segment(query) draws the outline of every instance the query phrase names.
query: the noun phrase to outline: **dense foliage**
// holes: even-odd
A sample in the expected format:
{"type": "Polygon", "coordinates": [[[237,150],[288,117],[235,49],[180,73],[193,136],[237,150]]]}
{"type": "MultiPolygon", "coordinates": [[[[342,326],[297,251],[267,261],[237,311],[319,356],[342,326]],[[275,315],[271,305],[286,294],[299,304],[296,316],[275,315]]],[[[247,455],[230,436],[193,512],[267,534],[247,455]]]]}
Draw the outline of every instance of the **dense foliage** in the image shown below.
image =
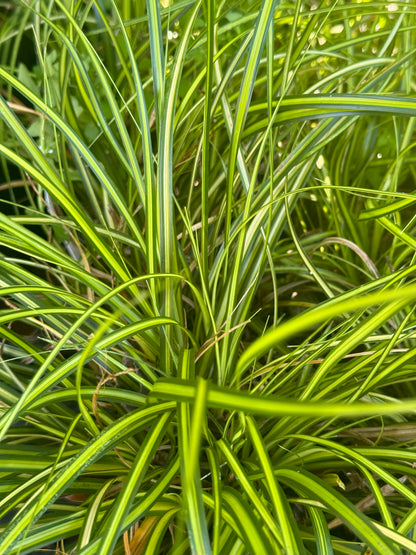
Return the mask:
{"type": "Polygon", "coordinates": [[[290,554],[416,553],[416,404],[415,285],[416,7],[411,0],[393,2],[326,0],[221,2],[217,0],[19,0],[1,2],[0,25],[0,340],[0,553],[137,554],[145,553],[290,554]]]}

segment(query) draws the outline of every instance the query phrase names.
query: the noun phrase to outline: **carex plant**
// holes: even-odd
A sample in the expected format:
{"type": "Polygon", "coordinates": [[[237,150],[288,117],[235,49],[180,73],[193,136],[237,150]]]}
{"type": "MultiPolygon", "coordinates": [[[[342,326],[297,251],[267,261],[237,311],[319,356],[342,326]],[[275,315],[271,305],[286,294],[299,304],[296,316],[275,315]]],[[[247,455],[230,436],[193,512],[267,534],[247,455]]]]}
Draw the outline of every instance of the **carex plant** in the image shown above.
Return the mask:
{"type": "Polygon", "coordinates": [[[394,2],[327,0],[221,2],[217,0],[84,0],[1,2],[0,27],[0,300],[0,553],[132,554],[171,553],[255,554],[416,553],[415,384],[415,227],[416,8],[411,0],[394,2]]]}

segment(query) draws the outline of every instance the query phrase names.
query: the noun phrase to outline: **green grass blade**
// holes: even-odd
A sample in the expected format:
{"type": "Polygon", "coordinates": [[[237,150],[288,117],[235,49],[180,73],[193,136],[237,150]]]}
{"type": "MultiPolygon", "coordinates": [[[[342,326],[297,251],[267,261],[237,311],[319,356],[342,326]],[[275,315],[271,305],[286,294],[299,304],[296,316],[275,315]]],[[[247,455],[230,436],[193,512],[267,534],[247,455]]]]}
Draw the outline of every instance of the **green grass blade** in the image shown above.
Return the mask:
{"type": "Polygon", "coordinates": [[[291,469],[281,468],[276,473],[278,477],[285,481],[294,489],[321,501],[327,507],[364,541],[370,548],[379,553],[385,553],[391,555],[398,555],[399,551],[392,542],[388,541],[384,536],[380,534],[370,519],[358,511],[353,504],[349,502],[334,490],[330,489],[325,483],[314,476],[305,471],[296,471],[291,469]]]}
{"type": "MultiPolygon", "coordinates": [[[[186,520],[190,538],[192,553],[211,553],[211,550],[206,522],[206,517],[203,503],[199,461],[199,454],[202,430],[205,426],[205,407],[207,388],[207,381],[200,380],[196,389],[195,403],[192,411],[189,403],[181,403],[179,407],[179,445],[181,453],[182,465],[181,471],[183,488],[183,496],[186,515],[186,520]]],[[[192,351],[186,350],[181,361],[181,375],[189,379],[193,362],[192,357],[192,351]]]]}
{"type": "MultiPolygon", "coordinates": [[[[265,555],[271,553],[271,547],[266,537],[262,532],[260,523],[247,503],[243,500],[241,496],[236,490],[229,488],[224,488],[222,494],[223,502],[233,519],[239,535],[244,541],[246,545],[250,546],[250,550],[260,555],[265,555]]],[[[272,550],[276,553],[283,553],[279,550],[272,550]]]]}
{"type": "Polygon", "coordinates": [[[257,454],[257,458],[264,472],[266,486],[269,490],[270,498],[274,508],[274,514],[282,534],[281,539],[283,548],[285,552],[292,555],[306,553],[300,535],[300,533],[292,516],[290,507],[278,483],[276,482],[271,462],[262,438],[255,421],[252,417],[246,417],[246,422],[253,445],[257,454]]]}
{"type": "MultiPolygon", "coordinates": [[[[302,417],[306,419],[335,417],[352,418],[363,416],[389,415],[411,413],[415,410],[416,401],[412,399],[404,400],[399,403],[393,402],[376,403],[372,404],[364,403],[327,403],[308,401],[302,401],[274,396],[264,397],[225,387],[209,386],[207,398],[207,407],[220,409],[226,407],[230,410],[241,410],[247,413],[268,416],[293,416],[302,417]]],[[[152,396],[158,399],[173,400],[177,402],[190,401],[195,397],[196,386],[192,382],[178,379],[159,379],[152,388],[152,396]]]]}
{"type": "Polygon", "coordinates": [[[99,547],[99,552],[103,554],[109,554],[113,553],[114,547],[121,532],[124,520],[127,515],[136,494],[139,489],[154,455],[160,444],[166,431],[166,427],[171,416],[170,412],[164,412],[146,436],[146,440],[141,445],[128,476],[118,497],[113,511],[109,515],[107,520],[103,525],[105,531],[99,547]]]}

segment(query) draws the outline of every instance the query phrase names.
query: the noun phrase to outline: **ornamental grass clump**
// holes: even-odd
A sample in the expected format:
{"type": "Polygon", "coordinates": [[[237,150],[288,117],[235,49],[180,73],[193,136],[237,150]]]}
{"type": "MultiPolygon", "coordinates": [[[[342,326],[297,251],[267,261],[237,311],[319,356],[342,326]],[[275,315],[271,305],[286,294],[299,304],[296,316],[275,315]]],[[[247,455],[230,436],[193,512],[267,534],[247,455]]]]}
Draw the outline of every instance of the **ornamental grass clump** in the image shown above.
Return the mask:
{"type": "Polygon", "coordinates": [[[413,2],[275,1],[151,0],[21,1],[3,4],[0,20],[0,374],[0,554],[60,553],[85,555],[126,554],[373,554],[392,555],[416,553],[416,406],[415,281],[416,9],[413,2]]]}

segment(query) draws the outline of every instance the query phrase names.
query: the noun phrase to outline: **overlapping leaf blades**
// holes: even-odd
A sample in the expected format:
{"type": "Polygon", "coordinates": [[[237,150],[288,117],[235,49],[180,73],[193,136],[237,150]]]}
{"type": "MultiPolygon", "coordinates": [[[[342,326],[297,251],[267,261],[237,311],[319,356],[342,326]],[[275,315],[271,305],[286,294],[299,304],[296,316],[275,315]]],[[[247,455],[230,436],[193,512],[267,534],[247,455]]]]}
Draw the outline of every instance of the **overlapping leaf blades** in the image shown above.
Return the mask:
{"type": "Polygon", "coordinates": [[[2,204],[0,218],[0,377],[1,552],[14,554],[58,547],[67,553],[361,553],[363,549],[392,554],[416,552],[414,338],[414,158],[415,133],[414,66],[416,12],[411,3],[296,2],[291,5],[268,0],[229,5],[211,0],[203,1],[89,2],[21,2],[6,6],[0,32],[2,204]]]}

